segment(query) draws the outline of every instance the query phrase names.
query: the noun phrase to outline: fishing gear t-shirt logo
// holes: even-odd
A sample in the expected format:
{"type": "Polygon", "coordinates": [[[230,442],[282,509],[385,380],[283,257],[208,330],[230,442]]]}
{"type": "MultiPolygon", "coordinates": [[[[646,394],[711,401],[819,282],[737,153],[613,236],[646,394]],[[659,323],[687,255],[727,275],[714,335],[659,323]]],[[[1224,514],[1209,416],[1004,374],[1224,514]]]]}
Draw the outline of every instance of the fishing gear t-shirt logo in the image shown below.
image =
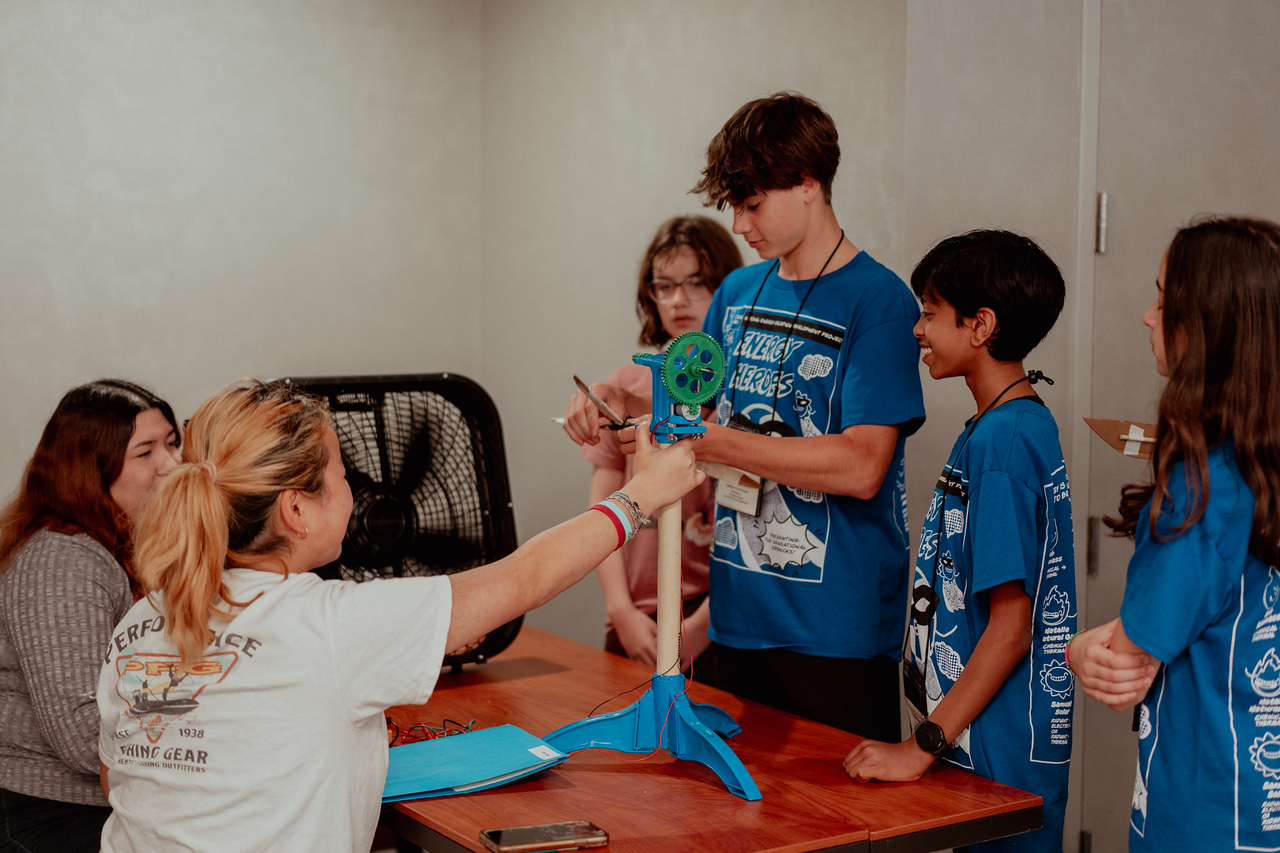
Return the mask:
{"type": "Polygon", "coordinates": [[[115,661],[117,677],[116,694],[128,705],[127,717],[138,722],[150,743],[158,742],[169,725],[197,710],[199,706],[198,697],[208,685],[220,682],[232,672],[238,662],[238,652],[224,651],[206,655],[202,660],[183,663],[177,655],[157,653],[125,653],[115,661]]]}

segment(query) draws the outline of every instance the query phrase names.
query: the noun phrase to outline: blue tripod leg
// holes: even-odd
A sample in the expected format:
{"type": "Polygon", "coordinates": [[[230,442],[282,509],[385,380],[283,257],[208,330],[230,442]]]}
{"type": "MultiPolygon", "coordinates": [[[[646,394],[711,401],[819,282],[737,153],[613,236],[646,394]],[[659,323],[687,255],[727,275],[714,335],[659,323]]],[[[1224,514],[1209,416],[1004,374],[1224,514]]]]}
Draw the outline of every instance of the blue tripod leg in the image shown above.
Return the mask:
{"type": "Polygon", "coordinates": [[[749,801],[760,800],[762,796],[749,773],[736,755],[713,730],[700,719],[700,715],[710,709],[729,721],[735,729],[741,730],[728,714],[713,705],[699,704],[696,711],[685,692],[685,681],[682,675],[656,676],[652,679],[655,709],[663,713],[661,743],[675,757],[682,760],[693,760],[703,764],[715,772],[731,792],[749,801]]]}
{"type": "Polygon", "coordinates": [[[724,738],[730,738],[738,734],[742,731],[741,727],[732,716],[717,706],[705,703],[687,702],[699,721],[712,731],[724,738]]]}
{"type": "Polygon", "coordinates": [[[592,747],[632,753],[645,753],[664,747],[677,759],[698,761],[716,773],[731,792],[747,800],[758,800],[762,797],[750,775],[736,755],[704,721],[703,715],[734,735],[741,730],[732,717],[718,707],[701,703],[690,703],[684,691],[684,676],[653,676],[650,689],[635,703],[617,712],[595,716],[566,725],[542,738],[551,746],[567,754],[592,747]]]}
{"type": "Polygon", "coordinates": [[[586,718],[566,725],[543,737],[544,741],[561,752],[570,753],[589,748],[599,748],[631,753],[650,752],[657,748],[657,733],[653,725],[654,718],[652,692],[647,690],[640,700],[619,711],[586,718]]]}

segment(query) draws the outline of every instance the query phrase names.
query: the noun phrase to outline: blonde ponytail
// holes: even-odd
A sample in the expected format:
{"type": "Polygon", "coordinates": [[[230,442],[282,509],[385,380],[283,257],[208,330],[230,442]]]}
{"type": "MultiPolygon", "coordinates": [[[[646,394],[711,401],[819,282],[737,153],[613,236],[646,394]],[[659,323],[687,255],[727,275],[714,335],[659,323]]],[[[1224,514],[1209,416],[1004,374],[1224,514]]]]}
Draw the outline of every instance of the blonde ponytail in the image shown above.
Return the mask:
{"type": "Polygon", "coordinates": [[[227,550],[227,505],[217,487],[204,470],[189,462],[170,473],[148,503],[148,508],[139,519],[135,536],[135,564],[139,581],[146,592],[163,591],[166,625],[184,663],[200,659],[208,640],[208,619],[214,602],[227,599],[222,579],[227,550]]]}
{"type": "Polygon", "coordinates": [[[184,440],[183,464],[168,477],[144,505],[135,534],[135,571],[146,594],[162,593],[166,633],[178,648],[183,664],[201,659],[210,640],[209,617],[217,614],[229,619],[235,609],[249,604],[233,600],[222,576],[225,567],[250,557],[283,556],[287,543],[270,521],[281,491],[292,489],[315,496],[322,492],[328,455],[322,440],[329,416],[324,402],[289,385],[248,380],[228,387],[202,404],[189,423],[184,440]]]}

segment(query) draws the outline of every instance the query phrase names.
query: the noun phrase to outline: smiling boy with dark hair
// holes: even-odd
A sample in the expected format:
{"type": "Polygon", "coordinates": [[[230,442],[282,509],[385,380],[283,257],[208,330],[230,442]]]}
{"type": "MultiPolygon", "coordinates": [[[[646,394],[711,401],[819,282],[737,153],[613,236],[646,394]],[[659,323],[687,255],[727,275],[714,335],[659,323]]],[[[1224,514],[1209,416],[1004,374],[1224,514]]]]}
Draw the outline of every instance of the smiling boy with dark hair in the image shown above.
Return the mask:
{"type": "Polygon", "coordinates": [[[943,240],[922,259],[912,274],[912,287],[925,308],[914,330],[931,377],[964,376],[978,411],[957,439],[928,508],[917,557],[904,677],[913,718],[918,722],[913,736],[900,743],[861,742],[845,759],[845,769],[853,778],[901,781],[918,778],[937,759],[1040,795],[1044,801],[1042,830],[974,847],[970,850],[1061,851],[1071,740],[1074,679],[1066,665],[1065,647],[1076,625],[1075,580],[1069,490],[1055,420],[1031,387],[1041,374],[1024,374],[1022,361],[1050,330],[1064,305],[1064,281],[1054,262],[1030,239],[1004,231],[977,231],[943,240]]]}

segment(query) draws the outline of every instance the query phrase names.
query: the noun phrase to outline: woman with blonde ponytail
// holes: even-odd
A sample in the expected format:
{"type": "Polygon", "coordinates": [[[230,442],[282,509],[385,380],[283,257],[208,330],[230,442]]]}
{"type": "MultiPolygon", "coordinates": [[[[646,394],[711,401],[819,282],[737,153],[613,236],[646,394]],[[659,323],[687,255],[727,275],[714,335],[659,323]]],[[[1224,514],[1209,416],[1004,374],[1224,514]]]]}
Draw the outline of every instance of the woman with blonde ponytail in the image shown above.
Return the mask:
{"type": "Polygon", "coordinates": [[[659,449],[642,440],[627,493],[541,534],[501,561],[451,576],[389,580],[366,584],[321,580],[309,572],[338,558],[353,501],[324,402],[285,384],[245,381],[221,391],[201,406],[188,425],[182,463],[145,505],[135,537],[135,570],[146,594],[115,628],[98,689],[102,781],[114,811],[102,834],[102,851],[261,851],[368,850],[376,826],[388,755],[382,712],[391,705],[427,701],[445,654],[548,600],[590,572],[640,524],[632,512],[654,512],[702,482],[687,442],[659,449]]]}

